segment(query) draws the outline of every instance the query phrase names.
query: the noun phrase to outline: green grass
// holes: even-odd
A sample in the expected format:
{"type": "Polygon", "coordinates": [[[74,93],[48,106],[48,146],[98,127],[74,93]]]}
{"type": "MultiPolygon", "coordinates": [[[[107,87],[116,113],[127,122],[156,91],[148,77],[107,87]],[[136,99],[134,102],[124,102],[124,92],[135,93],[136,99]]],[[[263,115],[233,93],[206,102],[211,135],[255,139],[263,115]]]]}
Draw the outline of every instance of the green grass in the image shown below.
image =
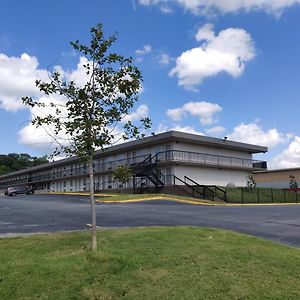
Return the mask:
{"type": "Polygon", "coordinates": [[[170,227],[168,228],[150,228],[109,230],[98,232],[98,251],[94,253],[88,250],[89,244],[89,234],[85,232],[63,234],[41,235],[19,238],[0,239],[0,298],[5,300],[14,299],[133,299],[206,299],[300,299],[300,250],[244,235],[222,230],[187,227],[170,227]]]}

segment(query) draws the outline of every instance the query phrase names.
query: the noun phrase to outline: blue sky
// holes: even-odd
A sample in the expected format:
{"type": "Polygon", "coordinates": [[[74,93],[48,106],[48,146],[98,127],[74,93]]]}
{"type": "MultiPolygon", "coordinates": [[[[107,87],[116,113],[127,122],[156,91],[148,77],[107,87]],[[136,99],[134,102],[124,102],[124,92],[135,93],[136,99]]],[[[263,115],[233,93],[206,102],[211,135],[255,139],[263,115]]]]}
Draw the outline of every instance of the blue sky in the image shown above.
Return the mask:
{"type": "Polygon", "coordinates": [[[299,96],[300,92],[300,41],[299,37],[300,19],[300,1],[214,0],[109,0],[21,1],[2,1],[0,13],[0,153],[25,152],[35,155],[42,155],[49,152],[48,142],[28,125],[32,112],[20,105],[20,96],[34,95],[32,82],[35,76],[45,76],[46,69],[58,64],[66,72],[75,75],[80,58],[72,49],[69,42],[78,39],[83,42],[89,41],[89,28],[101,22],[107,35],[118,32],[118,39],[114,49],[125,56],[133,56],[143,75],[143,90],[131,118],[149,115],[153,123],[152,132],[174,129],[221,137],[228,136],[230,139],[269,146],[269,153],[257,157],[267,159],[271,167],[295,167],[300,165],[300,123],[298,119],[300,108],[299,96]]]}

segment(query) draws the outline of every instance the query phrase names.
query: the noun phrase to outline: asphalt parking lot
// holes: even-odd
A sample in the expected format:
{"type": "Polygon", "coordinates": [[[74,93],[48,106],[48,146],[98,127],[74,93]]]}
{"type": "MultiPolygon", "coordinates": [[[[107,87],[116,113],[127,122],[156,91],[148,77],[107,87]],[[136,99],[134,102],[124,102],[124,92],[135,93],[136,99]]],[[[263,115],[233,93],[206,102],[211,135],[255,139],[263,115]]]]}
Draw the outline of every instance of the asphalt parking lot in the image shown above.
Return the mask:
{"type": "MultiPolygon", "coordinates": [[[[300,205],[292,206],[207,206],[178,203],[170,201],[149,201],[137,203],[97,203],[97,222],[98,226],[107,228],[116,227],[161,226],[178,226],[182,225],[215,227],[233,230],[294,246],[300,248],[300,205]]],[[[24,233],[49,232],[87,229],[90,222],[90,208],[88,197],[83,196],[49,195],[19,195],[15,197],[0,196],[0,236],[9,236],[24,233]]]]}

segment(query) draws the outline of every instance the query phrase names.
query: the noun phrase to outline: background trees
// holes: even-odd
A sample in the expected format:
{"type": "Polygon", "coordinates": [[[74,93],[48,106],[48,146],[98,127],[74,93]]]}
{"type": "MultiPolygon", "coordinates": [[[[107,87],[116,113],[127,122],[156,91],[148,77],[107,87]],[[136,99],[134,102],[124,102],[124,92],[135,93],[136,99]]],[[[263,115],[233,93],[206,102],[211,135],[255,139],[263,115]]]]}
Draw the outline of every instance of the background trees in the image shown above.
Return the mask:
{"type": "Polygon", "coordinates": [[[48,160],[46,156],[40,157],[32,157],[28,154],[24,153],[19,154],[15,153],[9,153],[8,155],[0,154],[0,175],[2,175],[6,174],[10,172],[16,171],[27,168],[39,165],[48,162],[48,160]]]}

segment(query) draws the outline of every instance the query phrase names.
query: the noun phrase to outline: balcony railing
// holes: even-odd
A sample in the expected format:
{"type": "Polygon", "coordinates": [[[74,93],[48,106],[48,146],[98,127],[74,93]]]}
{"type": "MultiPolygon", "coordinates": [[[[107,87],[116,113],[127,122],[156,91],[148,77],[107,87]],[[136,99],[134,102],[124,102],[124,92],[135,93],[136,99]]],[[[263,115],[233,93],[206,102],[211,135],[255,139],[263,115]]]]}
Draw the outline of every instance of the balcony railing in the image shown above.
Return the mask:
{"type": "MultiPolygon", "coordinates": [[[[266,169],[267,167],[266,162],[248,159],[225,156],[194,152],[175,150],[168,150],[170,151],[159,152],[151,158],[153,163],[168,162],[177,162],[224,167],[250,169],[266,169]]],[[[33,174],[29,174],[26,176],[21,176],[4,179],[0,182],[0,186],[4,186],[16,184],[31,183],[46,181],[50,181],[54,179],[72,178],[79,176],[88,176],[88,170],[87,166],[78,168],[74,167],[66,167],[65,169],[53,170],[49,170],[42,173],[33,174]]],[[[132,166],[142,162],[151,155],[149,154],[145,155],[133,157],[112,161],[108,161],[101,163],[96,163],[94,166],[94,172],[97,173],[109,172],[114,170],[121,165],[127,165],[132,166]]]]}
{"type": "Polygon", "coordinates": [[[266,169],[267,165],[265,161],[261,161],[249,159],[218,155],[208,154],[204,153],[194,152],[175,150],[170,150],[168,151],[160,152],[156,154],[154,158],[156,162],[160,162],[175,161],[182,162],[199,164],[204,165],[211,165],[223,167],[241,168],[252,169],[266,169]]]}

